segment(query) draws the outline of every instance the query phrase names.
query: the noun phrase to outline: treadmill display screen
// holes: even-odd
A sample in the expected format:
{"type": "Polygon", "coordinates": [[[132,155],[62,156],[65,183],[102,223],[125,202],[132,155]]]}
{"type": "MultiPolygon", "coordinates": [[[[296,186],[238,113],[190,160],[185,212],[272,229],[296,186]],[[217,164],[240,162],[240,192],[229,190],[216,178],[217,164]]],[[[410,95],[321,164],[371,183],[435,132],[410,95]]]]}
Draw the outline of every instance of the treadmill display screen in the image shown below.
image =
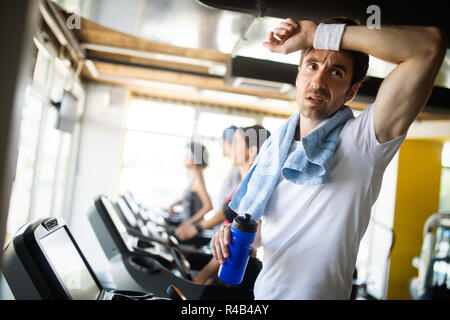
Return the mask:
{"type": "Polygon", "coordinates": [[[125,245],[129,250],[133,250],[129,242],[133,240],[128,235],[128,234],[127,230],[124,224],[121,219],[120,220],[119,214],[109,199],[103,197],[102,202],[105,208],[108,212],[110,218],[111,218],[115,228],[119,232],[121,239],[125,245]]]}
{"type": "Polygon", "coordinates": [[[90,272],[66,231],[65,228],[61,228],[45,237],[40,240],[41,245],[54,269],[62,282],[63,285],[74,300],[96,300],[101,291],[92,276],[90,272]]]}

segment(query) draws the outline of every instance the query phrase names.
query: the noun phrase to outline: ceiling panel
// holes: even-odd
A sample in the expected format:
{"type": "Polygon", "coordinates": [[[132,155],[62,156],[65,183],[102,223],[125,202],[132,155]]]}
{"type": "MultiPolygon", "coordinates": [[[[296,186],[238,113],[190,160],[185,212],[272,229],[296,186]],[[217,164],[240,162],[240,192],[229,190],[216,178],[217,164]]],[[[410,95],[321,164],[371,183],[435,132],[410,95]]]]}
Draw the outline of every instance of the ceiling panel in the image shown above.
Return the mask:
{"type": "MultiPolygon", "coordinates": [[[[82,16],[100,25],[131,35],[162,44],[190,48],[210,49],[228,54],[294,64],[298,64],[300,52],[287,55],[282,55],[269,52],[261,44],[265,39],[267,33],[280,23],[284,17],[289,16],[299,19],[311,18],[319,21],[331,15],[345,14],[357,18],[364,23],[370,15],[366,11],[369,4],[379,4],[382,23],[435,24],[447,29],[449,23],[448,12],[442,2],[430,2],[434,4],[425,6],[422,2],[400,1],[360,1],[342,0],[338,2],[330,0],[325,1],[243,0],[202,1],[188,0],[53,0],[67,10],[78,12],[82,16]],[[242,11],[223,10],[203,5],[202,2],[242,11]]],[[[394,66],[381,60],[371,58],[368,76],[384,78],[394,66]]],[[[436,81],[437,86],[450,88],[450,51],[449,49],[436,81]]]]}

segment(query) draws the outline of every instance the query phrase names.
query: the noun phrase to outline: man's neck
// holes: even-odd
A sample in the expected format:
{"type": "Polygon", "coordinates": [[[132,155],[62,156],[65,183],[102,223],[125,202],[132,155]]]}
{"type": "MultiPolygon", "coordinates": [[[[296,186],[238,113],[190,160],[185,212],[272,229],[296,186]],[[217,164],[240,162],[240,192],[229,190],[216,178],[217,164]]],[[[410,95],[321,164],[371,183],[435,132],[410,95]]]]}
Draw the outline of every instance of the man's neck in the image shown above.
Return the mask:
{"type": "Polygon", "coordinates": [[[299,126],[297,126],[294,137],[294,139],[298,141],[305,137],[319,125],[323,120],[313,120],[305,118],[300,113],[300,117],[299,126]]]}

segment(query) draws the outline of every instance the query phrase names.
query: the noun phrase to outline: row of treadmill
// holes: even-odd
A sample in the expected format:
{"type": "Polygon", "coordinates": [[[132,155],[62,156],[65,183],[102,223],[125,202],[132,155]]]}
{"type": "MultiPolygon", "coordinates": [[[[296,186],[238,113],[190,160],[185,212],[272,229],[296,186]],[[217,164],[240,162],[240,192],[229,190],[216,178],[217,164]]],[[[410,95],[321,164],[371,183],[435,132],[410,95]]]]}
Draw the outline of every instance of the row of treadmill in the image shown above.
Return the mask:
{"type": "Polygon", "coordinates": [[[2,271],[4,276],[15,299],[38,300],[156,300],[175,299],[204,300],[253,299],[253,284],[258,274],[249,275],[249,280],[238,286],[232,286],[221,283],[210,285],[200,284],[192,281],[193,275],[204,267],[212,257],[208,245],[213,234],[213,230],[205,230],[195,238],[182,242],[173,235],[173,231],[181,220],[168,216],[166,212],[146,209],[136,201],[130,191],[113,200],[103,195],[96,198],[88,213],[88,219],[103,250],[110,264],[110,274],[106,277],[98,276],[89,264],[66,224],[59,218],[42,219],[27,224],[20,228],[5,248],[2,271]]]}
{"type": "MultiPolygon", "coordinates": [[[[19,229],[4,250],[2,272],[15,299],[38,300],[156,300],[177,299],[200,300],[253,300],[253,286],[261,266],[260,261],[255,258],[250,258],[249,264],[257,267],[248,268],[242,284],[238,286],[230,286],[218,281],[213,285],[204,285],[192,281],[193,276],[207,264],[212,257],[208,245],[213,234],[213,230],[205,230],[195,238],[181,243],[172,233],[181,221],[161,210],[145,208],[136,201],[129,191],[114,200],[102,195],[96,198],[88,213],[88,219],[109,262],[109,275],[97,274],[89,264],[66,224],[59,218],[48,218],[28,223],[19,229]]],[[[420,256],[414,259],[414,266],[418,268],[418,276],[410,282],[410,294],[413,299],[450,299],[450,212],[440,212],[429,217],[424,227],[424,240],[420,256]]]]}

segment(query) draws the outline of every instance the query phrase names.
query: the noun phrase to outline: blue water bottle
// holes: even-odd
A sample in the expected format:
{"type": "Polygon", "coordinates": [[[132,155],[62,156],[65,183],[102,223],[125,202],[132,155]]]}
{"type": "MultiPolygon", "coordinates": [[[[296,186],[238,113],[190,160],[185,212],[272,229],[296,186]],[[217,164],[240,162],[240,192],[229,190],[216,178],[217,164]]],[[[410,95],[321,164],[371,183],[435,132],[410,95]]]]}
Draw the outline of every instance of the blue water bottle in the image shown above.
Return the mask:
{"type": "Polygon", "coordinates": [[[251,215],[245,213],[245,216],[237,216],[234,220],[231,227],[231,240],[229,246],[229,257],[225,259],[225,263],[220,266],[218,274],[219,278],[224,282],[234,285],[240,284],[242,282],[247,265],[250,257],[251,249],[250,245],[253,243],[257,229],[257,224],[254,219],[251,219],[251,215]]]}

